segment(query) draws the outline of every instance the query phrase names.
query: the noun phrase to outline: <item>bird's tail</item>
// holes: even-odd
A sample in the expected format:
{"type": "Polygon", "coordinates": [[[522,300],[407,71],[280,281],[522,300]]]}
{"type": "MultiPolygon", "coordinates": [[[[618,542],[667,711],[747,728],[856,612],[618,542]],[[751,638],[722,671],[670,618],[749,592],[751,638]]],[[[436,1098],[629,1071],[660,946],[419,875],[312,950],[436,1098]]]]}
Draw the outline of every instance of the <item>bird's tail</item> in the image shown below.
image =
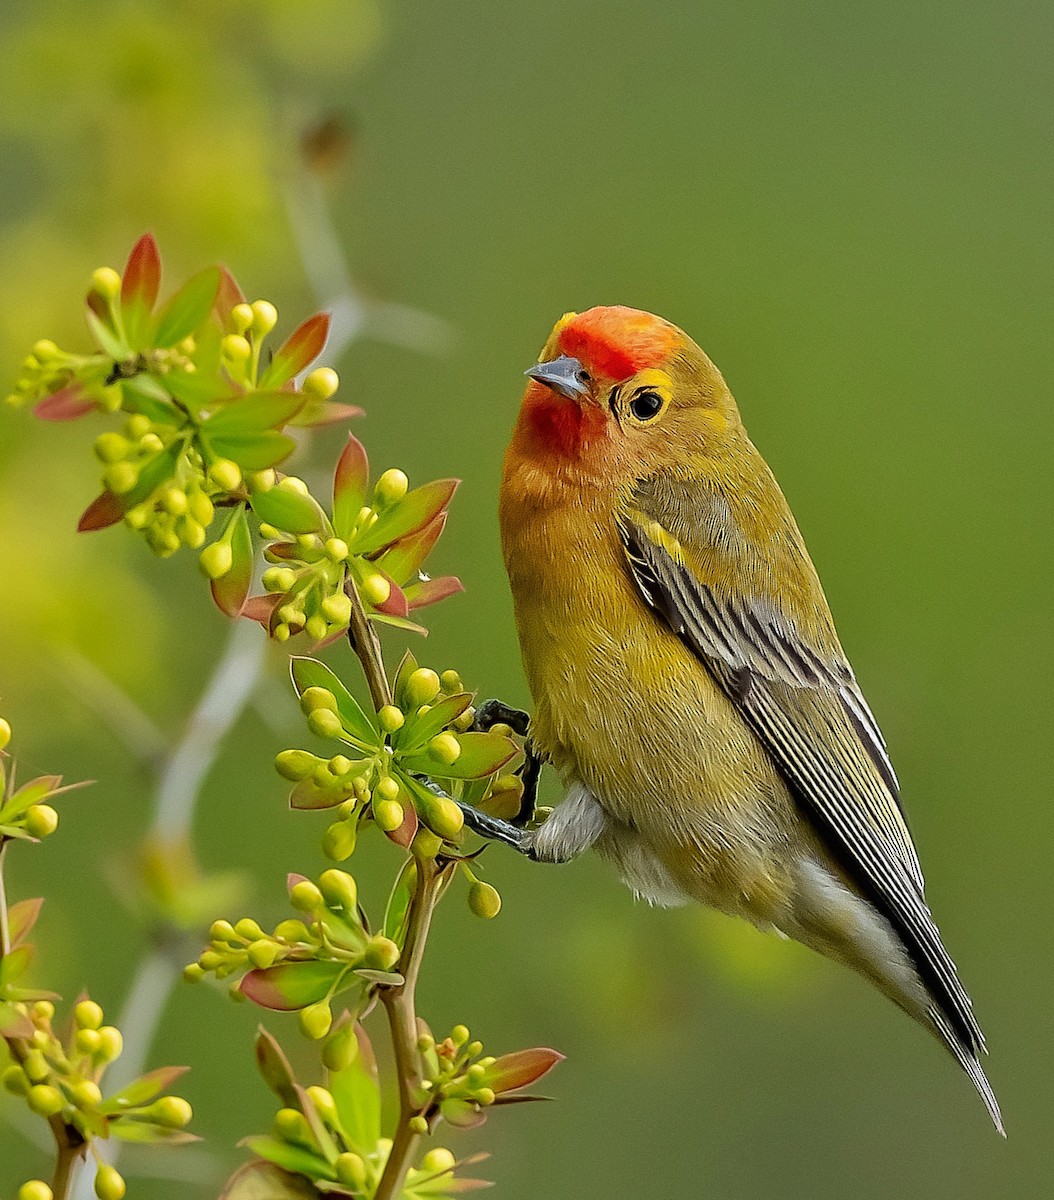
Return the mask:
{"type": "Polygon", "coordinates": [[[979,1061],[977,1054],[964,1044],[943,1012],[937,1006],[930,1006],[927,1015],[938,1037],[952,1054],[970,1078],[979,1094],[998,1132],[1005,1138],[1006,1134],[999,1105],[991,1086],[979,1061]]]}

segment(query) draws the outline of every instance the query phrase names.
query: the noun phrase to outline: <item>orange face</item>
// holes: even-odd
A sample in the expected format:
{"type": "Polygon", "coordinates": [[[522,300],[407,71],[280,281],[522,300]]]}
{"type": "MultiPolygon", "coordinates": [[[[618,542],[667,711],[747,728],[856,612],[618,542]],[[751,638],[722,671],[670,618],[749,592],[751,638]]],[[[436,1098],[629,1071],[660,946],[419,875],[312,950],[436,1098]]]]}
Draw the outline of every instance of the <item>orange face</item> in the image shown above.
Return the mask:
{"type": "Polygon", "coordinates": [[[525,393],[518,432],[520,450],[548,459],[589,459],[596,468],[604,460],[613,468],[668,455],[672,444],[697,442],[699,437],[724,427],[723,414],[717,411],[732,403],[721,377],[702,351],[676,326],[650,313],[622,306],[596,307],[581,314],[568,313],[555,326],[536,365],[527,372],[531,380],[525,393]]]}

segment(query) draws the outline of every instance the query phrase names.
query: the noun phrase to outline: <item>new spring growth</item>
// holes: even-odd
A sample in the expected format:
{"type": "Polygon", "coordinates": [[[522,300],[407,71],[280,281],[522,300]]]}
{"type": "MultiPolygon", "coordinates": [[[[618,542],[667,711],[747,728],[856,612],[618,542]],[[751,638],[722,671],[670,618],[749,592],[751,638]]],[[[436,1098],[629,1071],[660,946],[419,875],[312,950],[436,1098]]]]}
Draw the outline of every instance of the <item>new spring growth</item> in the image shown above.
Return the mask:
{"type": "MultiPolygon", "coordinates": [[[[59,825],[59,814],[50,801],[80,785],[63,785],[60,776],[40,776],[15,788],[15,771],[5,772],[0,761],[0,826],[10,831],[8,836],[23,837],[38,841],[53,834],[59,825]]],[[[12,730],[8,722],[0,717],[0,752],[9,744],[12,730]]],[[[8,966],[8,973],[14,968],[8,966]]]]}
{"type": "Polygon", "coordinates": [[[381,973],[389,972],[399,959],[399,948],[390,938],[366,931],[358,905],[355,880],[346,872],[333,868],[322,873],[316,881],[292,874],[289,878],[289,900],[300,916],[280,921],[269,934],[249,917],[233,923],[219,919],[210,928],[210,945],[184,970],[185,978],[192,982],[211,974],[218,980],[233,979],[233,993],[267,1008],[298,1012],[301,1030],[315,1041],[327,1037],[333,1024],[332,1001],[337,994],[351,990],[362,1003],[381,973]]]}
{"type": "Polygon", "coordinates": [[[4,1089],[23,1099],[29,1109],[43,1118],[58,1118],[88,1140],[96,1136],[166,1144],[197,1139],[181,1132],[193,1118],[188,1101],[173,1095],[161,1095],[184,1072],[178,1067],[151,1072],[109,1096],[104,1096],[105,1071],[122,1053],[123,1041],[117,1028],[105,1024],[105,1013],[97,1003],[87,998],[76,1004],[65,1032],[61,1034],[54,1027],[55,1006],[48,1000],[14,1002],[11,1006],[26,1026],[25,1043],[31,1047],[0,1076],[4,1089]]]}

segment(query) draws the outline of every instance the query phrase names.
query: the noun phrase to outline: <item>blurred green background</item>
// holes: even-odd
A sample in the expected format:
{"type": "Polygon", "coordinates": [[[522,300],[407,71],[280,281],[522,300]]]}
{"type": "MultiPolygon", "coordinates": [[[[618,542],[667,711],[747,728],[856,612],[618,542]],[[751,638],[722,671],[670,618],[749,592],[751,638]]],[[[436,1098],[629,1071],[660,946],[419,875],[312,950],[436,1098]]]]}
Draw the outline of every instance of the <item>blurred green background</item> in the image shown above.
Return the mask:
{"type": "MultiPolygon", "coordinates": [[[[493,1049],[551,1043],[570,1057],[547,1082],[558,1103],[497,1113],[480,1132],[442,1138],[457,1151],[486,1146],[502,1197],[643,1195],[751,1198],[1049,1197],[1054,1182],[1050,806],[1051,380],[1052,8],[1038,3],[835,4],[495,2],[110,0],[7,2],[0,13],[0,373],[10,381],[36,337],[86,347],[78,300],[93,267],[120,264],[136,235],[152,228],[165,256],[169,283],[217,257],[283,313],[283,329],[332,297],[313,295],[304,252],[333,267],[333,237],[366,304],[366,325],[337,365],[377,469],[400,464],[416,480],[454,473],[465,480],[433,566],[461,574],[468,592],[429,612],[428,664],[458,667],[471,686],[526,703],[494,517],[500,462],[527,367],[559,314],[603,302],[653,309],[688,329],[722,368],[802,525],[859,676],[891,743],[938,919],[980,1011],[1010,1140],[998,1139],[966,1080],[927,1036],[853,977],[797,948],[699,910],[655,911],[635,903],[599,862],[536,868],[494,848],[485,861],[506,902],[500,919],[484,925],[452,898],[433,939],[420,1002],[438,1030],[463,1019],[493,1049]],[[348,134],[346,158],[310,178],[297,145],[304,130],[330,117],[348,134]],[[325,191],[332,227],[320,222],[312,188],[325,191]]],[[[175,739],[228,633],[188,555],[160,564],[120,529],[78,537],[73,525],[98,483],[88,425],[45,426],[6,408],[0,411],[0,700],[23,768],[98,781],[62,804],[62,829],[40,849],[10,855],[11,896],[47,894],[38,978],[70,996],[85,986],[116,1016],[144,938],[112,887],[150,823],[152,768],[123,745],[91,673],[100,672],[175,739]]],[[[255,704],[223,747],[195,823],[205,866],[251,872],[254,914],[278,918],[286,870],[318,874],[323,817],[287,813],[272,754],[307,738],[275,651],[255,704]]],[[[232,1142],[266,1127],[274,1105],[251,1067],[252,1012],[203,989],[181,988],[167,1012],[150,1061],[184,1062],[204,1149],[125,1160],[171,1180],[133,1179],[130,1195],[210,1197],[239,1155],[232,1142]]],[[[41,1169],[41,1158],[14,1126],[0,1126],[1,1192],[41,1169]]],[[[396,859],[370,838],[354,862],[374,897],[396,859]]],[[[319,435],[298,471],[323,471],[343,434],[319,435]]]]}

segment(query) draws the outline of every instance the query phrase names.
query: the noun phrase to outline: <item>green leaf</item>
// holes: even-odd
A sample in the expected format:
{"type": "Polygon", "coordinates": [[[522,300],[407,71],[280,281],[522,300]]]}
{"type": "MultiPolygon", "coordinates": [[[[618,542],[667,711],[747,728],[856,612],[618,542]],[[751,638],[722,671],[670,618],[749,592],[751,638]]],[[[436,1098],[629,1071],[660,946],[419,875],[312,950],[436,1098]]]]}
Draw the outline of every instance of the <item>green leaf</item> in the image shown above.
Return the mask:
{"type": "Polygon", "coordinates": [[[178,374],[174,372],[172,377],[166,377],[166,387],[160,397],[148,386],[143,386],[141,381],[149,377],[141,374],[121,382],[122,408],[131,413],[139,413],[145,415],[158,425],[178,425],[182,419],[182,414],[178,413],[172,402],[168,393],[175,394],[174,389],[170,389],[171,380],[178,374]]]}
{"type": "Polygon", "coordinates": [[[437,517],[415,533],[408,535],[392,545],[377,559],[377,565],[389,575],[401,586],[405,586],[412,578],[416,578],[418,572],[444,528],[448,515],[442,511],[437,517]]]}
{"type": "Polygon", "coordinates": [[[0,986],[9,985],[17,981],[28,968],[34,955],[34,947],[30,944],[25,944],[0,958],[0,986]]]}
{"type": "Polygon", "coordinates": [[[104,1100],[99,1109],[106,1114],[115,1114],[130,1108],[134,1108],[147,1104],[169,1088],[188,1071],[188,1067],[167,1067],[157,1069],[141,1076],[104,1100]]]}
{"type": "Polygon", "coordinates": [[[260,390],[231,401],[220,408],[203,422],[202,429],[207,435],[238,435],[278,427],[286,424],[303,406],[305,399],[303,395],[292,391],[266,391],[260,390]]]}
{"type": "Polygon", "coordinates": [[[351,433],[335,469],[333,489],[333,527],[338,537],[348,541],[356,518],[365,503],[369,479],[369,465],[365,447],[351,433]]]}
{"type": "Polygon", "coordinates": [[[102,351],[116,362],[124,361],[131,355],[131,349],[127,343],[117,335],[107,322],[89,308],[86,312],[86,321],[90,332],[96,343],[102,351]]]}
{"type": "Polygon", "coordinates": [[[242,993],[262,1007],[278,1011],[295,1011],[325,998],[337,988],[339,981],[348,968],[342,963],[307,960],[281,963],[271,967],[253,970],[246,974],[239,985],[242,993]]]}
{"type": "Polygon", "coordinates": [[[153,324],[151,315],[159,290],[161,274],[160,256],[153,236],[149,233],[144,235],[137,241],[130,254],[123,273],[120,296],[124,332],[130,346],[135,350],[145,350],[150,343],[153,324]]]}
{"type": "Polygon", "coordinates": [[[443,730],[470,706],[472,699],[472,693],[464,692],[438,699],[425,714],[419,715],[415,712],[408,715],[404,726],[392,740],[401,754],[410,754],[421,750],[431,738],[443,730]]]}
{"type": "Polygon", "coordinates": [[[409,611],[426,607],[465,590],[459,578],[452,576],[443,576],[410,584],[404,591],[409,611]]]}
{"type": "Polygon", "coordinates": [[[186,338],[208,319],[220,286],[220,273],[218,267],[210,267],[190,278],[163,306],[159,315],[154,344],[160,347],[170,347],[186,338]]]}
{"type": "Polygon", "coordinates": [[[497,1093],[506,1093],[534,1083],[566,1057],[561,1053],[549,1048],[540,1047],[510,1053],[499,1057],[487,1070],[486,1083],[497,1093]]]}
{"type": "Polygon", "coordinates": [[[8,822],[20,816],[33,805],[42,802],[54,794],[61,784],[61,775],[45,775],[28,782],[12,794],[0,810],[0,822],[8,822]]]}
{"type": "Polygon", "coordinates": [[[6,1002],[0,1002],[0,1038],[31,1038],[35,1032],[35,1028],[28,1016],[17,1009],[14,1004],[6,1002]]]}
{"type": "Polygon", "coordinates": [[[364,751],[378,752],[383,741],[372,721],[340,680],[325,664],[309,657],[291,656],[290,663],[292,678],[298,696],[311,687],[320,687],[329,690],[336,698],[338,714],[350,741],[364,751]]]}
{"type": "Polygon", "coordinates": [[[279,1098],[286,1107],[298,1108],[299,1104],[296,1082],[290,1065],[281,1047],[270,1033],[261,1026],[258,1029],[254,1047],[258,1070],[267,1085],[279,1098]]]}
{"type": "Polygon", "coordinates": [[[355,417],[364,415],[364,410],[360,407],[327,400],[309,397],[304,406],[289,423],[299,427],[318,427],[343,422],[355,417]]]}
{"type": "Polygon", "coordinates": [[[293,1145],[268,1136],[255,1136],[244,1139],[240,1144],[249,1149],[260,1157],[285,1169],[310,1178],[332,1178],[333,1173],[325,1159],[306,1148],[293,1145]]]}
{"type": "Polygon", "coordinates": [[[455,479],[445,479],[431,482],[411,491],[400,501],[380,514],[377,521],[355,539],[353,548],[356,553],[369,554],[413,533],[434,521],[442,510],[448,505],[460,481],[455,479]]]}
{"type": "Polygon", "coordinates": [[[233,557],[231,569],[224,575],[211,581],[211,592],[217,606],[228,616],[235,617],[240,614],[247,598],[252,579],[253,563],[253,552],[252,541],[244,505],[238,505],[232,512],[224,537],[230,530],[230,543],[233,557]]]}
{"type": "Polygon", "coordinates": [[[404,939],[407,916],[412,897],[416,872],[416,864],[412,858],[405,862],[395,882],[388,900],[383,920],[383,934],[401,947],[404,939]]]}
{"type": "Polygon", "coordinates": [[[273,430],[264,430],[256,433],[215,435],[202,439],[214,456],[227,458],[235,462],[244,470],[255,471],[264,470],[274,466],[289,456],[297,445],[291,437],[273,430]]]}
{"type": "Polygon", "coordinates": [[[260,381],[262,387],[275,387],[285,383],[306,368],[323,350],[328,333],[330,321],[329,314],[316,314],[303,322],[277,351],[260,381]]]}
{"type": "Polygon", "coordinates": [[[289,1173],[274,1163],[257,1159],[239,1168],[227,1181],[218,1200],[318,1200],[320,1194],[310,1181],[300,1174],[289,1173]]]}
{"type": "Polygon", "coordinates": [[[134,488],[119,497],[125,511],[129,510],[150,497],[159,487],[173,477],[176,472],[177,465],[185,449],[185,440],[180,436],[164,450],[155,454],[146,464],[140,472],[138,480],[134,488]]]}
{"type": "Polygon", "coordinates": [[[461,754],[453,764],[440,763],[426,752],[399,756],[399,763],[404,770],[444,779],[473,779],[493,774],[502,768],[519,752],[514,742],[504,735],[488,732],[469,732],[456,735],[461,746],[461,754]]]}
{"type": "Polygon", "coordinates": [[[12,905],[8,912],[8,921],[10,944],[11,948],[16,949],[26,939],[38,920],[43,904],[43,898],[21,900],[12,905]]]}
{"type": "Polygon", "coordinates": [[[120,1140],[131,1143],[171,1146],[185,1145],[200,1141],[200,1137],[184,1130],[180,1130],[135,1118],[129,1115],[115,1118],[108,1123],[109,1134],[120,1140]]]}
{"type": "Polygon", "coordinates": [[[260,520],[288,533],[299,534],[317,533],[322,529],[326,519],[323,511],[313,498],[275,485],[266,492],[256,492],[250,498],[250,503],[255,513],[260,520]]]}
{"type": "Polygon", "coordinates": [[[422,636],[429,636],[427,628],[406,618],[379,612],[369,613],[368,620],[407,632],[418,634],[422,636]]]}
{"type": "Polygon", "coordinates": [[[376,1062],[371,1044],[361,1025],[356,1025],[356,1032],[359,1042],[359,1053],[345,1070],[329,1073],[328,1085],[350,1147],[365,1157],[372,1152],[381,1134],[381,1097],[378,1082],[376,1062]]]}

